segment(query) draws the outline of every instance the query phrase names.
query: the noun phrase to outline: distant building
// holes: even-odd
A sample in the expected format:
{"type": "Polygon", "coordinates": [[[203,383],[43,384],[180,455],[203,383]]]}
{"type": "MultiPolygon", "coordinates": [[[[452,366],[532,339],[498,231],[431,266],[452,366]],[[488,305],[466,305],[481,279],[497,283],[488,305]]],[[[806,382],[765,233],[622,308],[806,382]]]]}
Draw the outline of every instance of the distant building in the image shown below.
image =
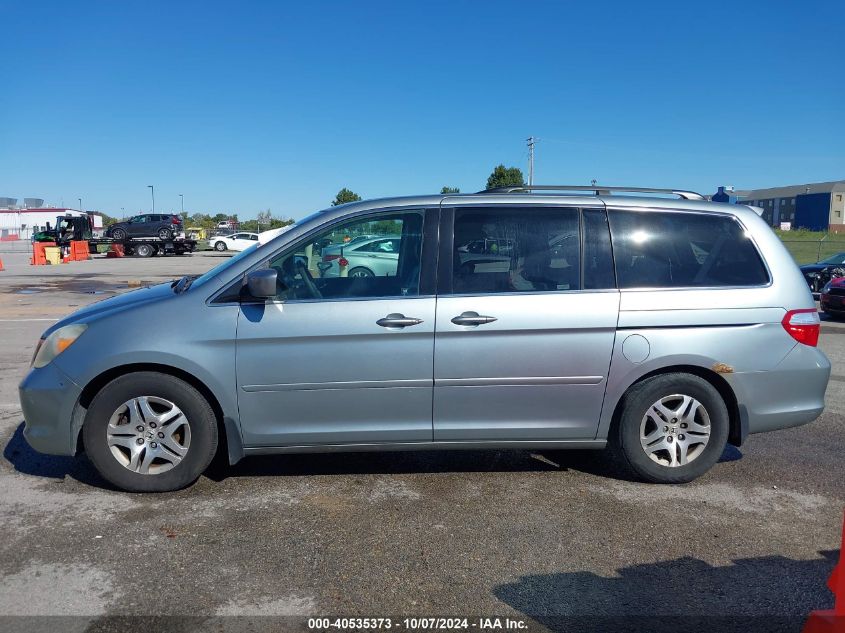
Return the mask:
{"type": "MultiPolygon", "coordinates": [[[[57,217],[67,215],[90,215],[93,219],[93,227],[95,231],[101,230],[103,226],[102,216],[94,212],[89,213],[67,208],[41,207],[34,208],[20,207],[16,205],[17,200],[9,198],[0,198],[0,241],[27,240],[31,239],[33,234],[46,229],[49,222],[50,227],[55,227],[57,217]]],[[[34,201],[38,199],[27,199],[34,201]]]]}
{"type": "Polygon", "coordinates": [[[736,192],[732,186],[719,186],[717,192],[710,197],[711,200],[715,202],[729,203],[733,204],[737,202],[740,195],[736,192]]]}
{"type": "Polygon", "coordinates": [[[800,228],[817,231],[845,232],[845,180],[827,182],[813,183],[747,191],[741,192],[738,202],[762,208],[764,219],[771,225],[776,227],[785,222],[791,223],[792,228],[800,228]]]}

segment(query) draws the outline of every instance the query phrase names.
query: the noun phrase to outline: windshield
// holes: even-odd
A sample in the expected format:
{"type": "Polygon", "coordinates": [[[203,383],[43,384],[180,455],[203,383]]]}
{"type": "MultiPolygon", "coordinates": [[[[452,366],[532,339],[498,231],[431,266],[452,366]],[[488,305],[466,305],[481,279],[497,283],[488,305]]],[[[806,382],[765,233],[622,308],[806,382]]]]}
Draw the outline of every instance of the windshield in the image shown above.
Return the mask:
{"type": "Polygon", "coordinates": [[[823,264],[845,264],[845,253],[839,253],[832,256],[818,262],[818,263],[823,264]]]}

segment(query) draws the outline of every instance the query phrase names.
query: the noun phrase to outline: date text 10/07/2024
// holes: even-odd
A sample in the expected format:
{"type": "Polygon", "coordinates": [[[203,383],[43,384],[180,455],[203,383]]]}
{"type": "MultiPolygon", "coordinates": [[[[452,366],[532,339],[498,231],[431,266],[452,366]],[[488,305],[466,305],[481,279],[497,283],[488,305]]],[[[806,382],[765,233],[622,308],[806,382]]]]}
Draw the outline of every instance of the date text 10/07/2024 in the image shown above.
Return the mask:
{"type": "Polygon", "coordinates": [[[319,631],[342,630],[388,630],[392,629],[413,630],[470,630],[489,631],[504,630],[519,631],[528,629],[527,621],[520,619],[493,617],[466,618],[458,617],[409,617],[396,619],[384,617],[353,617],[345,618],[316,617],[307,619],[308,630],[319,631]]]}

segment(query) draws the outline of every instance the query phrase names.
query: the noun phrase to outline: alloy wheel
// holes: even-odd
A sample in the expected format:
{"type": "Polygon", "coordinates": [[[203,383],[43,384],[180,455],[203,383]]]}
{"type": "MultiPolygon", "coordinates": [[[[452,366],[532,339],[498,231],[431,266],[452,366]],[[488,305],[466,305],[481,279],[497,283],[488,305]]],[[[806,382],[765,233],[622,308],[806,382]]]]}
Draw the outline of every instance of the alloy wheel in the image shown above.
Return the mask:
{"type": "Polygon", "coordinates": [[[640,442],[643,449],[650,459],[663,466],[674,467],[684,466],[700,456],[709,442],[711,431],[710,417],[702,403],[689,395],[673,394],[662,398],[649,407],[642,419],[640,427],[640,442]]]}
{"type": "Polygon", "coordinates": [[[110,450],[115,459],[126,468],[140,474],[158,474],[172,469],[181,462],[189,450],[191,438],[190,424],[187,418],[176,404],[163,398],[152,396],[138,396],[124,403],[112,414],[107,427],[107,439],[110,450]]]}

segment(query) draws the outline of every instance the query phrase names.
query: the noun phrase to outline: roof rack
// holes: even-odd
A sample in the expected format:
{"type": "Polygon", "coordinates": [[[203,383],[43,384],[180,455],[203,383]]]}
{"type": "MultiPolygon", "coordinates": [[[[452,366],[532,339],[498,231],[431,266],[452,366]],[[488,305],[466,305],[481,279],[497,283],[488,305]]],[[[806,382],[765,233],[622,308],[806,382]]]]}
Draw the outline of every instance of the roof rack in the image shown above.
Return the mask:
{"type": "Polygon", "coordinates": [[[696,192],[684,190],[651,188],[592,185],[593,186],[569,185],[522,185],[524,186],[501,187],[483,190],[477,193],[514,193],[538,191],[561,191],[594,192],[595,196],[611,195],[615,192],[624,193],[655,193],[675,195],[682,199],[689,200],[705,200],[704,196],[696,192]]]}

